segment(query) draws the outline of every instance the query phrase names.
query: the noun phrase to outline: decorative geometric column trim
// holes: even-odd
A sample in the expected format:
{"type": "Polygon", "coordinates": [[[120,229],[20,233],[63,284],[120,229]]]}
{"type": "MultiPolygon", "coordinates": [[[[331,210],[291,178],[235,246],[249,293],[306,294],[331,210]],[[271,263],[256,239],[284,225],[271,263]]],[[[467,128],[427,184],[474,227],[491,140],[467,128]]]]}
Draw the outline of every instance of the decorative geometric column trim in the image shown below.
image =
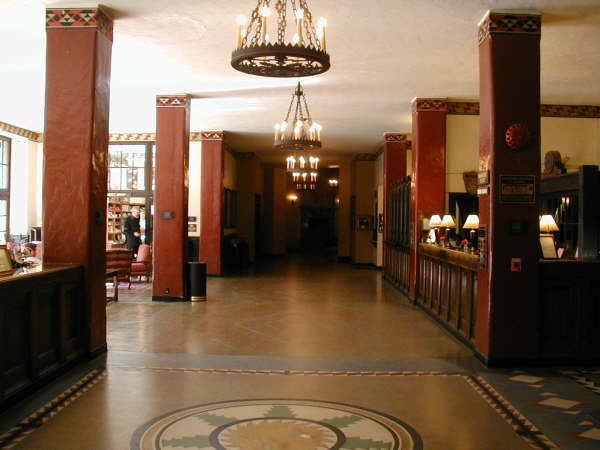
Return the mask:
{"type": "Polygon", "coordinates": [[[524,34],[537,35],[541,35],[541,15],[535,11],[530,14],[517,13],[519,14],[514,14],[507,12],[498,12],[488,11],[479,24],[478,37],[479,45],[483,42],[493,33],[524,34]]]}
{"type": "Polygon", "coordinates": [[[0,121],[0,130],[23,137],[35,142],[43,142],[43,134],[41,133],[26,129],[4,122],[0,121]]]}
{"type": "Polygon", "coordinates": [[[447,113],[455,115],[479,115],[480,111],[480,107],[479,102],[461,102],[447,101],[447,113]]]}
{"type": "Polygon", "coordinates": [[[434,111],[447,112],[447,100],[443,98],[414,98],[411,102],[413,112],[428,111],[434,111]]]}
{"type": "Polygon", "coordinates": [[[586,105],[541,105],[541,115],[544,117],[557,117],[580,118],[600,118],[600,106],[586,105]]]}
{"type": "Polygon", "coordinates": [[[185,108],[189,99],[189,95],[156,95],[156,107],[176,107],[185,108]]]}
{"type": "Polygon", "coordinates": [[[78,9],[54,9],[50,8],[46,10],[46,29],[69,28],[96,28],[108,38],[113,41],[113,20],[100,8],[78,9]]]}
{"type": "Polygon", "coordinates": [[[386,142],[404,142],[409,140],[409,134],[397,133],[391,132],[387,132],[385,133],[384,134],[384,138],[386,142]]]}

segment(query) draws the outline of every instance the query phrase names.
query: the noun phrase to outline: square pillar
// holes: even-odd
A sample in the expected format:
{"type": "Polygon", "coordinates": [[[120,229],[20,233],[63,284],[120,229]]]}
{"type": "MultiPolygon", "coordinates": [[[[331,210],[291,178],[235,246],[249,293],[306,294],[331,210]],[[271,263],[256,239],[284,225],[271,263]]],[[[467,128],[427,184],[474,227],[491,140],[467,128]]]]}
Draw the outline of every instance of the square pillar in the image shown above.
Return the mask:
{"type": "Polygon", "coordinates": [[[190,97],[186,95],[160,96],[156,96],[157,106],[155,189],[153,228],[153,264],[154,270],[153,301],[178,301],[185,299],[185,276],[188,206],[188,184],[190,125],[190,97]]]}
{"type": "Polygon", "coordinates": [[[85,267],[85,298],[87,343],[90,353],[106,350],[106,310],[105,283],[106,207],[108,164],[108,125],[113,22],[100,8],[82,9],[46,9],[47,48],[46,53],[46,78],[44,148],[43,213],[43,263],[67,263],[80,264],[85,267]]]}
{"type": "Polygon", "coordinates": [[[223,215],[224,175],[224,154],[225,150],[222,130],[213,132],[202,132],[201,171],[201,223],[200,246],[200,261],[207,263],[207,274],[221,276],[222,272],[223,215]]]}
{"type": "Polygon", "coordinates": [[[422,233],[423,219],[435,214],[443,214],[445,209],[446,172],[445,168],[446,146],[446,125],[447,103],[445,99],[429,98],[415,98],[412,102],[412,148],[412,165],[413,171],[411,181],[411,221],[413,225],[413,230],[410,274],[411,272],[409,295],[411,299],[416,300],[418,295],[417,289],[418,283],[418,249],[422,233]]]}
{"type": "Polygon", "coordinates": [[[489,172],[489,185],[479,187],[479,207],[480,227],[486,228],[487,241],[480,250],[483,264],[478,271],[475,344],[479,357],[489,365],[508,364],[535,358],[537,354],[537,320],[539,248],[539,225],[538,212],[540,168],[540,52],[541,15],[529,12],[501,13],[489,11],[479,24],[480,115],[480,147],[479,172],[489,172]],[[511,271],[511,260],[517,258],[520,262],[520,271],[511,271]]]}

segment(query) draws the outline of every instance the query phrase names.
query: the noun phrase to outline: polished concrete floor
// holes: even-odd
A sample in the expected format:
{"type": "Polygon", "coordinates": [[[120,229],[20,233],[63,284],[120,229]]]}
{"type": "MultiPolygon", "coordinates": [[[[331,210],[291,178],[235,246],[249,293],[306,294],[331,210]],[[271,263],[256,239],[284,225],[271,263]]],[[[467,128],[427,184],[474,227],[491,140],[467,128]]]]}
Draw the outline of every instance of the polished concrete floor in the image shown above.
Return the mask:
{"type": "Polygon", "coordinates": [[[150,285],[136,282],[130,290],[122,285],[119,302],[107,305],[109,351],[106,359],[99,358],[0,419],[0,433],[38,408],[38,415],[23,424],[26,430],[15,440],[0,435],[0,447],[34,449],[220,448],[263,449],[345,448],[349,449],[394,448],[462,449],[600,448],[600,395],[591,388],[600,372],[578,368],[565,372],[558,368],[487,370],[473,358],[472,352],[380,277],[379,271],[340,264],[325,256],[296,256],[274,259],[237,275],[209,279],[207,303],[152,303],[150,285]],[[56,402],[43,404],[70,387],[56,402]]]}

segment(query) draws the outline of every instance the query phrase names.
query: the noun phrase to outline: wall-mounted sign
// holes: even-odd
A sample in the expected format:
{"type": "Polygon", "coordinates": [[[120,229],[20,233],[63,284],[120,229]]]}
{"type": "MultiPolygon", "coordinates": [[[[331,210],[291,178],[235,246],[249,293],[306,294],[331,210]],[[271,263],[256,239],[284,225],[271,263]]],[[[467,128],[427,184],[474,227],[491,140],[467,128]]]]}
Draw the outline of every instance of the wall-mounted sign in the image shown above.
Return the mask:
{"type": "Polygon", "coordinates": [[[161,212],[161,218],[164,219],[174,219],[175,215],[174,211],[170,210],[166,210],[161,212]]]}
{"type": "Polygon", "coordinates": [[[188,216],[188,223],[198,222],[197,221],[197,216],[188,216]]]}
{"type": "Polygon", "coordinates": [[[500,203],[521,204],[535,204],[535,175],[500,175],[500,203]]]}
{"type": "Polygon", "coordinates": [[[365,231],[370,229],[370,219],[371,217],[367,215],[359,215],[358,218],[358,229],[361,231],[365,231]]]}
{"type": "Polygon", "coordinates": [[[485,170],[487,171],[479,171],[478,174],[478,185],[480,186],[484,186],[489,184],[489,170],[485,170]]]}
{"type": "Polygon", "coordinates": [[[489,193],[489,186],[484,186],[486,187],[478,187],[477,190],[477,195],[479,196],[484,195],[488,195],[489,193]]]}
{"type": "Polygon", "coordinates": [[[193,223],[189,223],[191,224],[188,224],[188,232],[194,233],[197,232],[197,224],[193,223]]]}

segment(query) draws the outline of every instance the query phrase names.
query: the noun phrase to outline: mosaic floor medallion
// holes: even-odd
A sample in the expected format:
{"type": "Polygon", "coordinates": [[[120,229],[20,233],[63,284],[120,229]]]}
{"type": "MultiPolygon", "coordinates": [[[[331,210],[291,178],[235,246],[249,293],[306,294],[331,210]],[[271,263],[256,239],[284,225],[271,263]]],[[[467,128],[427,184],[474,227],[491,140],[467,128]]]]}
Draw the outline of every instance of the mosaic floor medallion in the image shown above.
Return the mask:
{"type": "Polygon", "coordinates": [[[267,450],[350,449],[423,449],[422,440],[410,426],[395,418],[372,410],[345,404],[306,400],[243,400],[200,405],[172,412],[151,420],[136,430],[131,441],[131,449],[172,449],[267,450]]]}

